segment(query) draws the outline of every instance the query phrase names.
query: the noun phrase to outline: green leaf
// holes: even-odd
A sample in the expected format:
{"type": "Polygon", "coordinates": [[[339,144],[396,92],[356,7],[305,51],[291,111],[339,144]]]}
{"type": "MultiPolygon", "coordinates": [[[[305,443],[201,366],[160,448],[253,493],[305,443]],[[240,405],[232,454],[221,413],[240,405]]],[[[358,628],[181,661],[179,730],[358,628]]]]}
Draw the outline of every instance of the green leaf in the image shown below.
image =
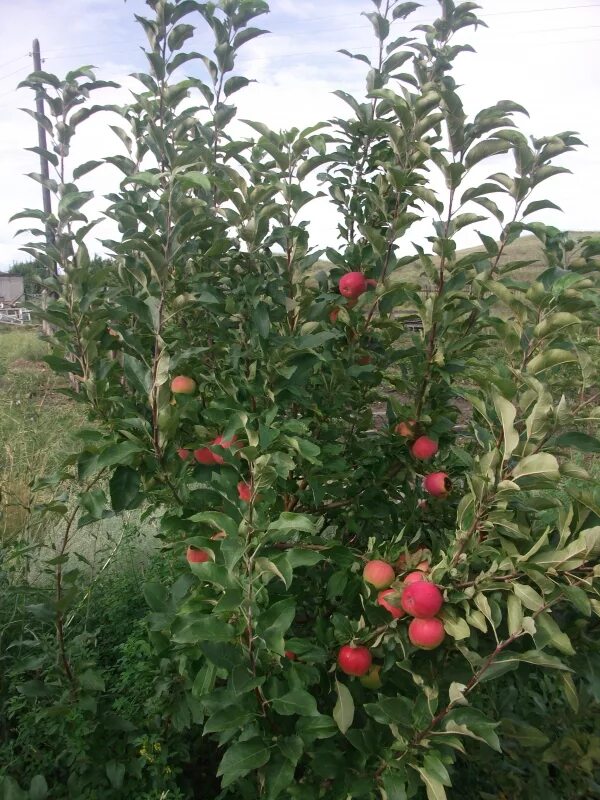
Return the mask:
{"type": "Polygon", "coordinates": [[[140,493],[140,477],[138,471],[130,467],[124,466],[118,466],[111,477],[109,483],[110,496],[112,509],[116,512],[133,509],[139,506],[143,498],[140,493]]]}
{"type": "Polygon", "coordinates": [[[219,764],[217,775],[222,777],[221,788],[225,788],[250,772],[263,766],[269,761],[270,751],[261,739],[256,737],[246,741],[239,742],[228,749],[219,764]]]}
{"type": "Polygon", "coordinates": [[[427,769],[419,767],[418,771],[425,786],[428,800],[446,800],[447,796],[443,784],[438,781],[427,769]]]}
{"type": "Polygon", "coordinates": [[[235,76],[230,78],[225,82],[223,87],[225,96],[227,97],[245,87],[249,85],[252,82],[250,80],[244,77],[240,76],[235,76]]]}
{"type": "Polygon", "coordinates": [[[513,583],[512,587],[515,595],[524,607],[532,611],[537,612],[544,605],[544,601],[541,595],[530,586],[517,583],[513,583]]]}
{"type": "Polygon", "coordinates": [[[145,599],[150,609],[155,612],[164,612],[167,607],[169,595],[167,589],[163,584],[156,582],[151,581],[143,583],[142,590],[145,599]]]}
{"type": "Polygon", "coordinates": [[[600,439],[586,433],[575,431],[569,431],[562,434],[552,441],[552,446],[563,448],[574,448],[582,452],[591,453],[600,453],[600,439]]]}
{"type": "Polygon", "coordinates": [[[48,785],[43,775],[38,774],[32,777],[29,789],[29,800],[45,800],[48,795],[48,785]]]}
{"type": "Polygon", "coordinates": [[[113,466],[133,461],[135,456],[142,452],[144,448],[137,442],[127,440],[117,444],[110,445],[100,452],[98,456],[97,465],[98,470],[108,466],[113,466]]]}
{"type": "Polygon", "coordinates": [[[557,348],[544,351],[535,357],[527,364],[526,368],[527,372],[536,375],[548,369],[568,363],[573,363],[578,361],[577,354],[572,351],[557,348]]]}
{"type": "Polygon", "coordinates": [[[250,712],[236,704],[218,710],[207,719],[202,727],[205,734],[225,731],[232,729],[242,729],[252,717],[250,712]]]}
{"type": "Polygon", "coordinates": [[[73,179],[76,180],[101,165],[104,162],[95,160],[91,160],[80,165],[73,170],[73,179]]]}
{"type": "Polygon", "coordinates": [[[388,769],[383,773],[382,780],[382,784],[387,796],[387,800],[407,800],[406,779],[401,775],[388,769]]]}
{"type": "Polygon", "coordinates": [[[89,669],[79,674],[78,677],[79,683],[83,689],[90,691],[96,691],[103,692],[105,689],[105,681],[98,671],[89,669]]]}
{"type": "Polygon", "coordinates": [[[342,734],[345,734],[352,724],[354,717],[354,704],[352,696],[350,692],[346,686],[336,680],[337,700],[333,712],[333,717],[342,734]]]}
{"type": "Polygon", "coordinates": [[[485,743],[498,752],[501,752],[500,742],[495,731],[497,724],[488,720],[482,712],[473,708],[462,707],[453,710],[447,715],[444,724],[444,729],[449,732],[470,737],[476,739],[485,743]]]}
{"type": "Polygon", "coordinates": [[[523,618],[523,614],[521,602],[514,594],[509,594],[507,601],[508,623],[508,631],[511,636],[522,629],[523,618]]]}
{"type": "Polygon", "coordinates": [[[518,482],[519,479],[528,478],[535,476],[539,476],[551,481],[556,482],[560,481],[560,475],[558,462],[554,455],[547,453],[538,453],[526,457],[521,460],[513,470],[513,479],[518,482]]]}
{"type": "Polygon", "coordinates": [[[510,142],[503,140],[498,140],[490,139],[476,144],[469,149],[465,159],[465,166],[469,169],[481,161],[492,156],[508,152],[511,146],[510,142]]]}
{"type": "Polygon", "coordinates": [[[190,171],[178,176],[178,184],[184,189],[197,189],[210,190],[211,186],[210,178],[205,173],[198,171],[190,171]]]}
{"type": "Polygon", "coordinates": [[[125,775],[125,765],[114,760],[111,760],[107,762],[105,769],[106,774],[113,789],[117,790],[121,789],[125,775]]]}
{"type": "Polygon", "coordinates": [[[276,755],[271,758],[265,773],[266,796],[267,800],[275,800],[287,789],[293,784],[296,764],[280,755],[276,755]]]}
{"type": "Polygon", "coordinates": [[[497,393],[493,393],[493,400],[497,413],[501,420],[503,429],[504,456],[504,460],[508,460],[519,443],[519,435],[514,426],[517,411],[514,405],[497,393]]]}
{"type": "Polygon", "coordinates": [[[276,712],[284,716],[298,715],[301,716],[314,716],[318,714],[317,704],[315,698],[309,693],[302,689],[293,689],[280,697],[272,700],[271,705],[276,712]]]}
{"type": "Polygon", "coordinates": [[[297,514],[290,512],[282,512],[277,520],[271,523],[267,529],[267,533],[283,533],[288,534],[294,532],[305,532],[311,534],[315,534],[315,524],[308,516],[301,514],[297,514]]]}
{"type": "Polygon", "coordinates": [[[212,616],[196,617],[193,620],[174,632],[172,638],[177,643],[191,643],[196,644],[203,641],[212,642],[226,642],[234,638],[234,629],[231,625],[223,623],[221,619],[212,616]]]}

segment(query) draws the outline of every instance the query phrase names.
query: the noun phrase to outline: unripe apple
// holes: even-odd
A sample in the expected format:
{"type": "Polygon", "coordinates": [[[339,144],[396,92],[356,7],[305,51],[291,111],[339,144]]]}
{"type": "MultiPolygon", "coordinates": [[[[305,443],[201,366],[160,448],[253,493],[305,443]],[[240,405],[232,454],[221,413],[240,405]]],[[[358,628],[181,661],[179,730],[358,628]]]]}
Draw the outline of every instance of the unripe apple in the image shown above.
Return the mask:
{"type": "Polygon", "coordinates": [[[438,497],[446,497],[452,489],[452,484],[447,474],[443,472],[438,472],[426,475],[423,481],[423,486],[424,490],[433,496],[438,497]]]}
{"type": "Polygon", "coordinates": [[[339,290],[340,294],[349,299],[356,299],[366,291],[367,287],[367,282],[364,276],[361,272],[355,271],[346,274],[339,280],[339,290]]]}
{"type": "Polygon", "coordinates": [[[417,618],[412,620],[408,627],[408,633],[411,643],[416,646],[426,649],[433,649],[439,646],[444,639],[445,633],[443,624],[440,619],[434,618],[425,619],[417,618]]]}
{"type": "Polygon", "coordinates": [[[175,394],[184,394],[189,395],[194,394],[197,388],[196,382],[191,378],[184,376],[176,376],[171,383],[171,391],[175,394]]]}
{"type": "Polygon", "coordinates": [[[376,690],[382,686],[382,681],[380,675],[381,669],[381,665],[374,665],[367,673],[360,678],[361,684],[367,688],[376,690]]]}
{"type": "Polygon", "coordinates": [[[237,485],[237,488],[239,499],[245,502],[250,502],[252,495],[252,486],[244,481],[240,481],[237,485]]]}
{"type": "Polygon", "coordinates": [[[286,658],[292,661],[293,661],[297,660],[297,656],[293,651],[289,650],[285,650],[284,654],[286,658]]]}
{"type": "Polygon", "coordinates": [[[426,460],[432,457],[437,453],[439,448],[438,443],[426,436],[421,436],[413,442],[410,448],[411,454],[416,458],[422,460],[426,460]]]}
{"type": "MultiPolygon", "coordinates": [[[[194,457],[197,462],[204,465],[212,465],[218,463],[212,451],[208,447],[198,449],[194,450],[194,457]]],[[[223,460],[222,458],[220,464],[223,460]]]]}
{"type": "Polygon", "coordinates": [[[190,450],[184,448],[180,448],[176,451],[180,459],[184,461],[188,460],[191,454],[190,450]]]}
{"type": "Polygon", "coordinates": [[[332,324],[336,324],[340,309],[337,306],[330,311],[329,315],[329,319],[332,324]]]}
{"type": "Polygon", "coordinates": [[[407,586],[403,591],[401,603],[404,610],[412,616],[422,618],[432,618],[438,613],[442,606],[443,602],[443,595],[437,586],[431,583],[424,581],[418,581],[407,586]]]}
{"type": "Polygon", "coordinates": [[[406,586],[422,581],[426,580],[424,572],[418,570],[410,573],[404,578],[403,582],[406,586]]]}
{"type": "Polygon", "coordinates": [[[363,571],[363,579],[378,589],[389,587],[395,578],[395,573],[393,567],[388,563],[381,560],[374,560],[367,563],[363,571]]]}
{"type": "Polygon", "coordinates": [[[203,563],[207,562],[211,560],[211,556],[206,550],[200,549],[190,546],[187,550],[186,556],[188,563],[203,563]]]}
{"type": "Polygon", "coordinates": [[[394,430],[396,434],[405,438],[410,438],[414,435],[414,431],[416,424],[416,420],[409,420],[407,421],[402,421],[395,426],[394,430]]]}
{"type": "Polygon", "coordinates": [[[339,667],[345,674],[359,677],[365,675],[370,669],[372,662],[372,657],[368,648],[363,646],[344,645],[339,649],[337,661],[339,667]]]}
{"type": "Polygon", "coordinates": [[[400,594],[394,589],[388,588],[378,592],[377,603],[391,613],[394,619],[397,619],[404,616],[405,614],[404,610],[400,607],[400,594]]]}

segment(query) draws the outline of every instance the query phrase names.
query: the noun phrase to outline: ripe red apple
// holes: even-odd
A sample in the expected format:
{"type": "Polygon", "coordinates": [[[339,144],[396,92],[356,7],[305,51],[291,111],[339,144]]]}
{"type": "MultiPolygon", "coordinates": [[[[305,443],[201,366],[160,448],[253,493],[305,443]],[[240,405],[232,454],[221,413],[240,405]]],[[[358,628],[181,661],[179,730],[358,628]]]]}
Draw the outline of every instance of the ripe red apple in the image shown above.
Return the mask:
{"type": "Polygon", "coordinates": [[[438,472],[426,475],[423,481],[423,486],[424,490],[433,496],[438,497],[446,497],[452,489],[452,484],[447,474],[443,472],[438,472]]]}
{"type": "Polygon", "coordinates": [[[171,391],[175,394],[183,394],[190,395],[195,393],[197,386],[194,380],[185,376],[176,376],[171,383],[171,391]]]}
{"type": "Polygon", "coordinates": [[[372,560],[367,563],[363,571],[363,579],[378,589],[389,587],[395,578],[395,573],[393,567],[388,563],[381,560],[372,560]]]}
{"type": "Polygon", "coordinates": [[[418,582],[426,580],[424,572],[418,570],[410,573],[404,578],[403,583],[407,586],[418,582]]]}
{"type": "Polygon", "coordinates": [[[252,495],[252,485],[244,481],[240,481],[237,485],[238,494],[240,499],[245,502],[250,502],[252,495]]]}
{"type": "Polygon", "coordinates": [[[187,550],[186,556],[188,563],[203,563],[207,562],[211,560],[211,556],[206,550],[200,549],[190,546],[187,550]]]}
{"type": "Polygon", "coordinates": [[[297,656],[293,651],[289,650],[285,650],[284,654],[286,658],[292,661],[293,661],[297,660],[297,656]]]}
{"type": "Polygon", "coordinates": [[[381,666],[379,665],[374,665],[367,673],[360,678],[361,684],[367,688],[372,689],[379,689],[382,685],[382,681],[380,676],[381,666]]]}
{"type": "Polygon", "coordinates": [[[404,611],[400,606],[400,595],[395,589],[389,588],[378,592],[377,603],[391,613],[394,619],[397,619],[405,615],[404,611]]]}
{"type": "Polygon", "coordinates": [[[404,610],[412,616],[422,618],[432,618],[438,613],[442,606],[443,602],[443,596],[439,588],[434,584],[424,581],[418,581],[407,586],[403,591],[401,603],[404,610]]]}
{"type": "Polygon", "coordinates": [[[346,274],[339,280],[339,290],[340,294],[349,299],[356,299],[366,291],[367,287],[367,282],[364,276],[361,272],[355,271],[346,274]]]}
{"type": "Polygon", "coordinates": [[[419,436],[413,443],[410,448],[413,457],[422,460],[426,460],[432,457],[437,453],[439,448],[438,443],[426,436],[419,436]]]}
{"type": "Polygon", "coordinates": [[[222,458],[220,462],[217,461],[215,455],[208,447],[198,449],[194,450],[194,457],[197,462],[204,465],[212,465],[216,463],[224,463],[222,458]]]}
{"type": "Polygon", "coordinates": [[[364,676],[369,670],[372,663],[372,657],[368,648],[363,646],[344,645],[339,649],[337,661],[339,667],[346,675],[357,676],[364,676]]]}
{"type": "Polygon", "coordinates": [[[445,635],[443,624],[439,619],[435,618],[425,619],[417,618],[412,620],[408,627],[408,633],[411,643],[416,646],[426,649],[433,649],[439,646],[444,639],[445,635]]]}
{"type": "Polygon", "coordinates": [[[406,421],[402,421],[395,426],[394,430],[396,434],[405,438],[410,438],[414,435],[414,431],[416,424],[416,420],[408,420],[406,421]]]}
{"type": "Polygon", "coordinates": [[[184,461],[188,460],[191,454],[191,453],[188,449],[182,448],[178,448],[177,453],[180,459],[184,461]]]}
{"type": "Polygon", "coordinates": [[[339,313],[340,310],[337,306],[330,311],[329,315],[330,323],[335,324],[337,320],[339,313]]]}

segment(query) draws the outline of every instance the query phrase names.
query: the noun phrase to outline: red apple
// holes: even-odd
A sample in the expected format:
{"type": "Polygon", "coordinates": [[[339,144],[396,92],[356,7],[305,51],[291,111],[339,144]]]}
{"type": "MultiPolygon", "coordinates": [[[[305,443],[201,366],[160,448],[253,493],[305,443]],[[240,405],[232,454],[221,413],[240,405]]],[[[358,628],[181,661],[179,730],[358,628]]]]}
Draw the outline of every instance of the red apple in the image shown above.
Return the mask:
{"type": "Polygon", "coordinates": [[[297,660],[297,656],[293,651],[289,650],[285,650],[285,657],[290,660],[293,661],[297,660]]]}
{"type": "Polygon", "coordinates": [[[410,448],[413,457],[423,460],[429,459],[437,453],[439,448],[437,442],[434,441],[426,436],[421,436],[413,442],[410,448]]]}
{"type": "Polygon", "coordinates": [[[184,461],[188,460],[191,454],[191,453],[188,449],[182,448],[178,448],[177,453],[180,459],[184,461]]]}
{"type": "Polygon", "coordinates": [[[335,324],[337,320],[339,313],[340,310],[337,306],[330,311],[329,315],[330,323],[335,324]]]}
{"type": "Polygon", "coordinates": [[[397,619],[405,615],[404,610],[399,606],[400,600],[400,594],[395,589],[389,588],[378,592],[377,603],[391,613],[394,619],[397,619]]]}
{"type": "Polygon", "coordinates": [[[418,581],[407,586],[403,591],[401,603],[404,610],[412,616],[422,618],[432,618],[438,613],[442,606],[443,602],[443,596],[439,588],[434,584],[424,581],[418,581]]]}
{"type": "Polygon", "coordinates": [[[374,665],[367,673],[360,678],[361,684],[367,688],[372,689],[377,689],[381,687],[382,683],[380,675],[381,667],[380,665],[374,665]]]}
{"type": "Polygon", "coordinates": [[[424,490],[433,496],[438,497],[446,497],[452,489],[452,484],[447,474],[443,472],[438,472],[426,475],[423,481],[423,486],[424,490]]]}
{"type": "Polygon", "coordinates": [[[175,394],[183,394],[190,395],[195,393],[197,386],[194,380],[185,376],[176,376],[171,383],[171,391],[175,394]]]}
{"type": "Polygon", "coordinates": [[[367,282],[364,276],[361,272],[355,271],[346,274],[339,280],[339,290],[340,294],[349,299],[356,299],[366,291],[367,287],[367,282]]]}
{"type": "Polygon", "coordinates": [[[200,549],[190,546],[187,550],[186,556],[188,563],[203,563],[207,562],[211,560],[211,556],[206,550],[200,549]]]}
{"type": "Polygon", "coordinates": [[[194,450],[194,457],[197,462],[204,465],[212,465],[218,463],[222,463],[223,459],[219,462],[216,459],[215,454],[207,447],[194,450]]]}
{"type": "Polygon", "coordinates": [[[338,653],[337,661],[339,667],[345,674],[353,676],[364,676],[369,670],[372,663],[372,657],[368,648],[363,646],[346,645],[341,647],[338,653]]]}
{"type": "Polygon", "coordinates": [[[246,502],[250,502],[252,495],[252,485],[244,481],[242,481],[237,484],[237,489],[240,500],[246,502]]]}
{"type": "Polygon", "coordinates": [[[423,571],[416,570],[410,573],[404,578],[403,583],[408,586],[414,583],[426,580],[425,576],[423,571]]]}
{"type": "Polygon", "coordinates": [[[410,438],[414,435],[414,431],[416,424],[416,420],[409,420],[407,421],[402,421],[395,426],[394,430],[396,434],[405,438],[410,438]]]}
{"type": "Polygon", "coordinates": [[[363,571],[363,579],[378,589],[382,589],[391,585],[395,578],[395,573],[393,567],[388,563],[381,560],[374,560],[367,563],[363,571]]]}
{"type": "Polygon", "coordinates": [[[413,645],[426,649],[433,649],[439,646],[444,639],[445,635],[443,624],[440,619],[434,618],[426,619],[416,618],[411,621],[408,628],[409,639],[413,645]]]}

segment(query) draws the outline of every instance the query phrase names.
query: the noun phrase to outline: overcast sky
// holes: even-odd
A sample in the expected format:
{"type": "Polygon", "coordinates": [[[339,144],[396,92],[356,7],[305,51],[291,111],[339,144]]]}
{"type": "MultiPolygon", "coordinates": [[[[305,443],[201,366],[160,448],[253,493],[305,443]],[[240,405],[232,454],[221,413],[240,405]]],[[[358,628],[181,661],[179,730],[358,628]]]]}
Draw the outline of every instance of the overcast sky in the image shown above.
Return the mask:
{"type": "MultiPolygon", "coordinates": [[[[490,27],[467,34],[479,52],[462,56],[454,76],[463,85],[462,96],[468,114],[501,99],[512,99],[527,107],[531,118],[522,120],[523,132],[539,136],[567,130],[579,131],[588,148],[565,158],[562,163],[574,171],[574,176],[562,176],[546,184],[547,193],[565,212],[544,212],[543,221],[571,230],[599,229],[600,147],[600,104],[597,97],[600,80],[600,0],[482,0],[480,14],[490,27]]],[[[132,85],[129,73],[145,69],[145,60],[139,48],[145,40],[133,14],[147,12],[144,0],[1,0],[4,38],[0,59],[0,173],[4,179],[0,199],[0,269],[21,258],[14,234],[23,221],[8,224],[8,218],[23,207],[40,206],[40,186],[24,175],[40,169],[37,157],[22,148],[37,145],[35,122],[18,108],[33,105],[31,92],[14,88],[31,70],[31,40],[39,37],[46,70],[60,75],[81,64],[95,64],[98,77],[132,85]]],[[[374,8],[368,0],[271,0],[272,13],[257,23],[273,32],[247,45],[237,70],[258,82],[236,96],[240,118],[260,119],[274,129],[302,126],[345,112],[346,107],[331,94],[336,88],[361,95],[364,83],[363,65],[335,52],[341,47],[371,55],[375,51],[370,23],[359,13],[374,8]]],[[[119,141],[104,127],[98,114],[83,124],[74,159],[83,161],[120,152],[119,141]]],[[[315,246],[335,245],[335,218],[320,203],[308,210],[315,246]]],[[[81,179],[81,187],[103,194],[112,190],[119,173],[103,167],[81,179]]],[[[423,7],[405,24],[398,25],[398,36],[408,31],[411,24],[434,19],[438,6],[434,0],[423,0],[423,7]]],[[[209,39],[202,27],[189,48],[207,52],[209,39]]],[[[126,97],[106,89],[100,100],[110,102],[126,97]]],[[[500,162],[485,170],[481,177],[502,167],[500,162]]],[[[97,236],[112,234],[106,225],[97,236]]]]}

